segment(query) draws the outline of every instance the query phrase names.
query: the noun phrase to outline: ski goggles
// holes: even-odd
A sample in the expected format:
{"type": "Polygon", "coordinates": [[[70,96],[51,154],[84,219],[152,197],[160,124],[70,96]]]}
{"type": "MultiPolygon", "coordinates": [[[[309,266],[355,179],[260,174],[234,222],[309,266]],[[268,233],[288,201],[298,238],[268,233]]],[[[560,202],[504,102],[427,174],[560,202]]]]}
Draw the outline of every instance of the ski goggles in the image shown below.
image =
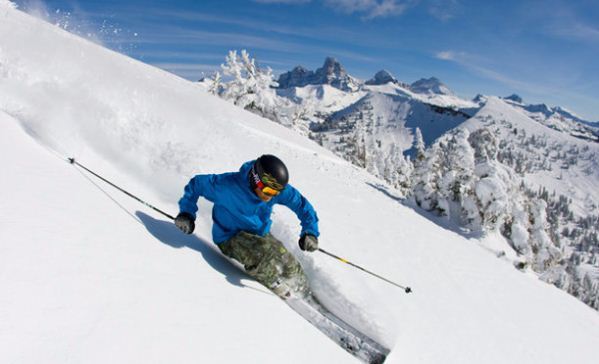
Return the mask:
{"type": "Polygon", "coordinates": [[[273,197],[279,194],[285,187],[276,182],[276,180],[269,175],[265,173],[261,179],[253,166],[250,172],[250,176],[252,181],[255,188],[260,188],[261,192],[268,196],[273,197]]]}
{"type": "Polygon", "coordinates": [[[280,191],[270,187],[266,186],[262,187],[264,188],[261,188],[262,193],[270,197],[272,197],[277,196],[280,192],[280,191]]]}

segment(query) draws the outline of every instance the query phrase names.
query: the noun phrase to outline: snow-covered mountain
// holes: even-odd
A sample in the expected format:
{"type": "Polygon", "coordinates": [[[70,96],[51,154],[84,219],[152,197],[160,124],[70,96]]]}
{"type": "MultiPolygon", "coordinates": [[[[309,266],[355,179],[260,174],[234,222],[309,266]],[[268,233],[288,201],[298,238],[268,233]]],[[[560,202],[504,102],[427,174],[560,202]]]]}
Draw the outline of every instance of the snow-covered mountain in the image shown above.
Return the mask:
{"type": "Polygon", "coordinates": [[[544,104],[524,104],[522,98],[516,95],[513,95],[505,99],[513,105],[522,109],[526,112],[529,117],[546,126],[556,130],[565,132],[575,137],[595,142],[599,142],[599,129],[594,123],[584,120],[572,112],[559,106],[554,107],[550,107],[544,104]]]}
{"type": "Polygon", "coordinates": [[[379,92],[369,92],[357,102],[327,116],[324,121],[311,123],[311,137],[330,150],[357,165],[365,168],[374,175],[385,178],[390,182],[398,186],[406,183],[409,176],[409,163],[403,155],[413,155],[415,131],[418,127],[422,132],[424,139],[430,143],[450,129],[455,127],[467,119],[468,115],[458,111],[421,102],[405,95],[391,94],[379,92]]]}
{"type": "MultiPolygon", "coordinates": [[[[573,137],[581,140],[572,142],[587,152],[580,158],[593,161],[599,141],[599,131],[592,122],[584,120],[571,111],[558,106],[550,107],[544,104],[527,104],[516,94],[502,98],[496,98],[480,95],[471,101],[459,98],[444,84],[435,77],[420,80],[408,85],[399,81],[387,71],[379,71],[372,79],[360,85],[359,91],[348,92],[325,85],[313,85],[309,87],[293,87],[278,91],[278,95],[289,98],[300,105],[309,104],[320,113],[306,120],[313,137],[330,149],[342,154],[357,165],[366,166],[368,162],[355,157],[370,155],[373,162],[380,162],[383,155],[388,157],[391,144],[406,155],[414,156],[415,130],[419,128],[426,146],[456,127],[468,126],[467,120],[480,120],[481,110],[488,110],[489,99],[493,100],[493,105],[502,105],[495,114],[485,114],[485,118],[492,118],[498,123],[506,121],[514,128],[530,129],[527,125],[535,125],[535,130],[544,132],[536,135],[549,135],[551,151],[566,150],[573,137]],[[363,140],[367,145],[364,152],[357,153],[355,145],[344,144],[348,139],[363,140]],[[323,86],[330,89],[326,98],[323,86]],[[305,98],[297,95],[319,95],[305,98]],[[391,138],[385,142],[383,135],[391,138]],[[549,132],[547,128],[558,132],[549,132]]],[[[571,185],[570,181],[579,180],[576,173],[589,174],[593,167],[586,166],[582,171],[578,171],[562,185],[571,185]]],[[[505,144],[514,138],[508,132],[498,137],[505,144]]],[[[586,190],[583,186],[573,182],[581,193],[586,190]]],[[[539,160],[538,156],[529,155],[524,159],[539,160]]],[[[593,200],[598,201],[594,191],[589,191],[593,200]]],[[[561,154],[556,160],[564,162],[565,157],[561,154]]],[[[567,193],[563,187],[555,192],[567,193]]],[[[594,173],[590,173],[593,180],[597,177],[594,173]]],[[[549,150],[542,150],[545,155],[549,150]]],[[[553,182],[550,187],[555,190],[553,182]]]]}
{"type": "Polygon", "coordinates": [[[129,363],[133,362],[222,363],[351,363],[356,361],[282,303],[216,253],[210,240],[210,202],[201,199],[195,236],[183,235],[166,219],[65,162],[71,156],[166,211],[175,213],[183,186],[193,174],[233,171],[243,162],[267,152],[279,155],[290,167],[293,182],[314,204],[320,216],[322,246],[392,279],[409,283],[415,290],[411,296],[323,255],[302,253],[297,247],[298,219],[286,209],[275,209],[273,231],[305,266],[315,292],[340,316],[395,349],[385,363],[561,363],[565,362],[594,363],[598,355],[599,317],[589,307],[529,274],[523,274],[482,247],[508,245],[496,234],[479,243],[439,226],[420,213],[402,204],[397,190],[291,130],[239,108],[200,89],[198,85],[109,50],[21,12],[6,0],[0,0],[0,163],[2,167],[0,217],[0,363],[129,363]]]}
{"type": "Polygon", "coordinates": [[[367,94],[364,92],[356,92],[348,93],[327,84],[311,85],[301,87],[293,87],[286,89],[276,89],[277,95],[290,100],[295,104],[307,109],[313,114],[317,116],[325,117],[335,112],[350,106],[358,101],[367,94]]]}
{"type": "MultiPolygon", "coordinates": [[[[436,78],[424,79],[409,85],[399,81],[387,71],[383,70],[376,73],[374,77],[366,82],[357,84],[355,90],[344,87],[338,87],[325,81],[319,81],[312,85],[300,87],[301,83],[280,82],[286,80],[294,71],[281,75],[277,91],[277,95],[290,99],[302,108],[308,109],[311,113],[303,117],[304,127],[299,130],[309,130],[309,136],[337,154],[357,165],[363,167],[376,176],[382,177],[396,185],[404,184],[410,168],[403,155],[413,155],[416,129],[420,129],[425,143],[429,144],[449,130],[455,127],[470,117],[469,112],[479,106],[474,102],[460,99],[436,78]]],[[[344,71],[343,73],[348,79],[356,80],[344,71]]],[[[327,58],[325,64],[330,63],[332,58],[327,58]]],[[[338,69],[344,69],[340,64],[338,69]]]]}

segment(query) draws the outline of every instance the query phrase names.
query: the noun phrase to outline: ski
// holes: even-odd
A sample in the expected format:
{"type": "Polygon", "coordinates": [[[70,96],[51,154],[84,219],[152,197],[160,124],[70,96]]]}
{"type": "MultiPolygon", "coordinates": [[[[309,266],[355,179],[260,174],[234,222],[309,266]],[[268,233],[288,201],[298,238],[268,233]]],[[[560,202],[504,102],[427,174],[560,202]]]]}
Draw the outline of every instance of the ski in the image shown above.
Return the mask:
{"type": "MultiPolygon", "coordinates": [[[[285,295],[277,296],[293,310],[312,325],[332,340],[340,347],[361,361],[368,364],[383,364],[390,350],[350,325],[338,317],[320,303],[317,298],[311,293],[303,293],[289,292],[285,295]]],[[[226,256],[215,246],[210,246],[214,251],[222,256],[242,272],[247,273],[239,262],[226,256]]]]}
{"type": "Polygon", "coordinates": [[[385,360],[390,351],[385,347],[342,320],[331,312],[320,303],[317,298],[310,294],[304,297],[292,295],[284,300],[287,305],[346,351],[365,363],[372,364],[382,364],[385,360]]]}

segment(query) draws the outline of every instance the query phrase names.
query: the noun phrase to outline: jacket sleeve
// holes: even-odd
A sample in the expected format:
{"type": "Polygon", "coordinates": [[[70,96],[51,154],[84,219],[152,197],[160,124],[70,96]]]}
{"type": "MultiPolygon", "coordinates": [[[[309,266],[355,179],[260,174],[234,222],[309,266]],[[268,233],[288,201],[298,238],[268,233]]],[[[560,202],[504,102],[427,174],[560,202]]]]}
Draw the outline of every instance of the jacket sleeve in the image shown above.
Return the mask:
{"type": "Polygon", "coordinates": [[[191,214],[195,220],[196,217],[196,213],[198,209],[197,202],[201,195],[213,203],[216,199],[216,183],[219,175],[210,174],[208,175],[197,175],[191,179],[184,189],[184,194],[179,201],[179,206],[180,212],[186,212],[191,214]]]}
{"type": "Polygon", "coordinates": [[[291,209],[297,216],[300,219],[302,228],[300,235],[309,234],[319,237],[318,221],[318,217],[313,207],[307,199],[296,189],[290,185],[287,185],[285,189],[281,194],[277,203],[284,205],[291,209]]]}

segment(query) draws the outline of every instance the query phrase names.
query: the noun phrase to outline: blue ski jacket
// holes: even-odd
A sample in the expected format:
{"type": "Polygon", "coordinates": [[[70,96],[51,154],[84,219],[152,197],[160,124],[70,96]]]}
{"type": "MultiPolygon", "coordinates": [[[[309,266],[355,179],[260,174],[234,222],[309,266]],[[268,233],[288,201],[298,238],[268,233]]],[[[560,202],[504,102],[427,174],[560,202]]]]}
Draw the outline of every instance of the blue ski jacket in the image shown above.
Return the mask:
{"type": "Polygon", "coordinates": [[[299,191],[289,184],[280,193],[267,202],[262,201],[250,187],[248,175],[254,161],[248,161],[242,165],[239,171],[221,174],[195,175],[185,187],[183,196],[179,201],[180,212],[186,212],[196,218],[198,198],[201,196],[214,203],[212,211],[213,225],[212,229],[213,241],[218,244],[226,241],[241,231],[263,236],[269,233],[272,222],[270,218],[274,204],[282,204],[291,209],[300,219],[302,228],[301,235],[306,234],[319,235],[317,214],[311,204],[299,191]]]}

